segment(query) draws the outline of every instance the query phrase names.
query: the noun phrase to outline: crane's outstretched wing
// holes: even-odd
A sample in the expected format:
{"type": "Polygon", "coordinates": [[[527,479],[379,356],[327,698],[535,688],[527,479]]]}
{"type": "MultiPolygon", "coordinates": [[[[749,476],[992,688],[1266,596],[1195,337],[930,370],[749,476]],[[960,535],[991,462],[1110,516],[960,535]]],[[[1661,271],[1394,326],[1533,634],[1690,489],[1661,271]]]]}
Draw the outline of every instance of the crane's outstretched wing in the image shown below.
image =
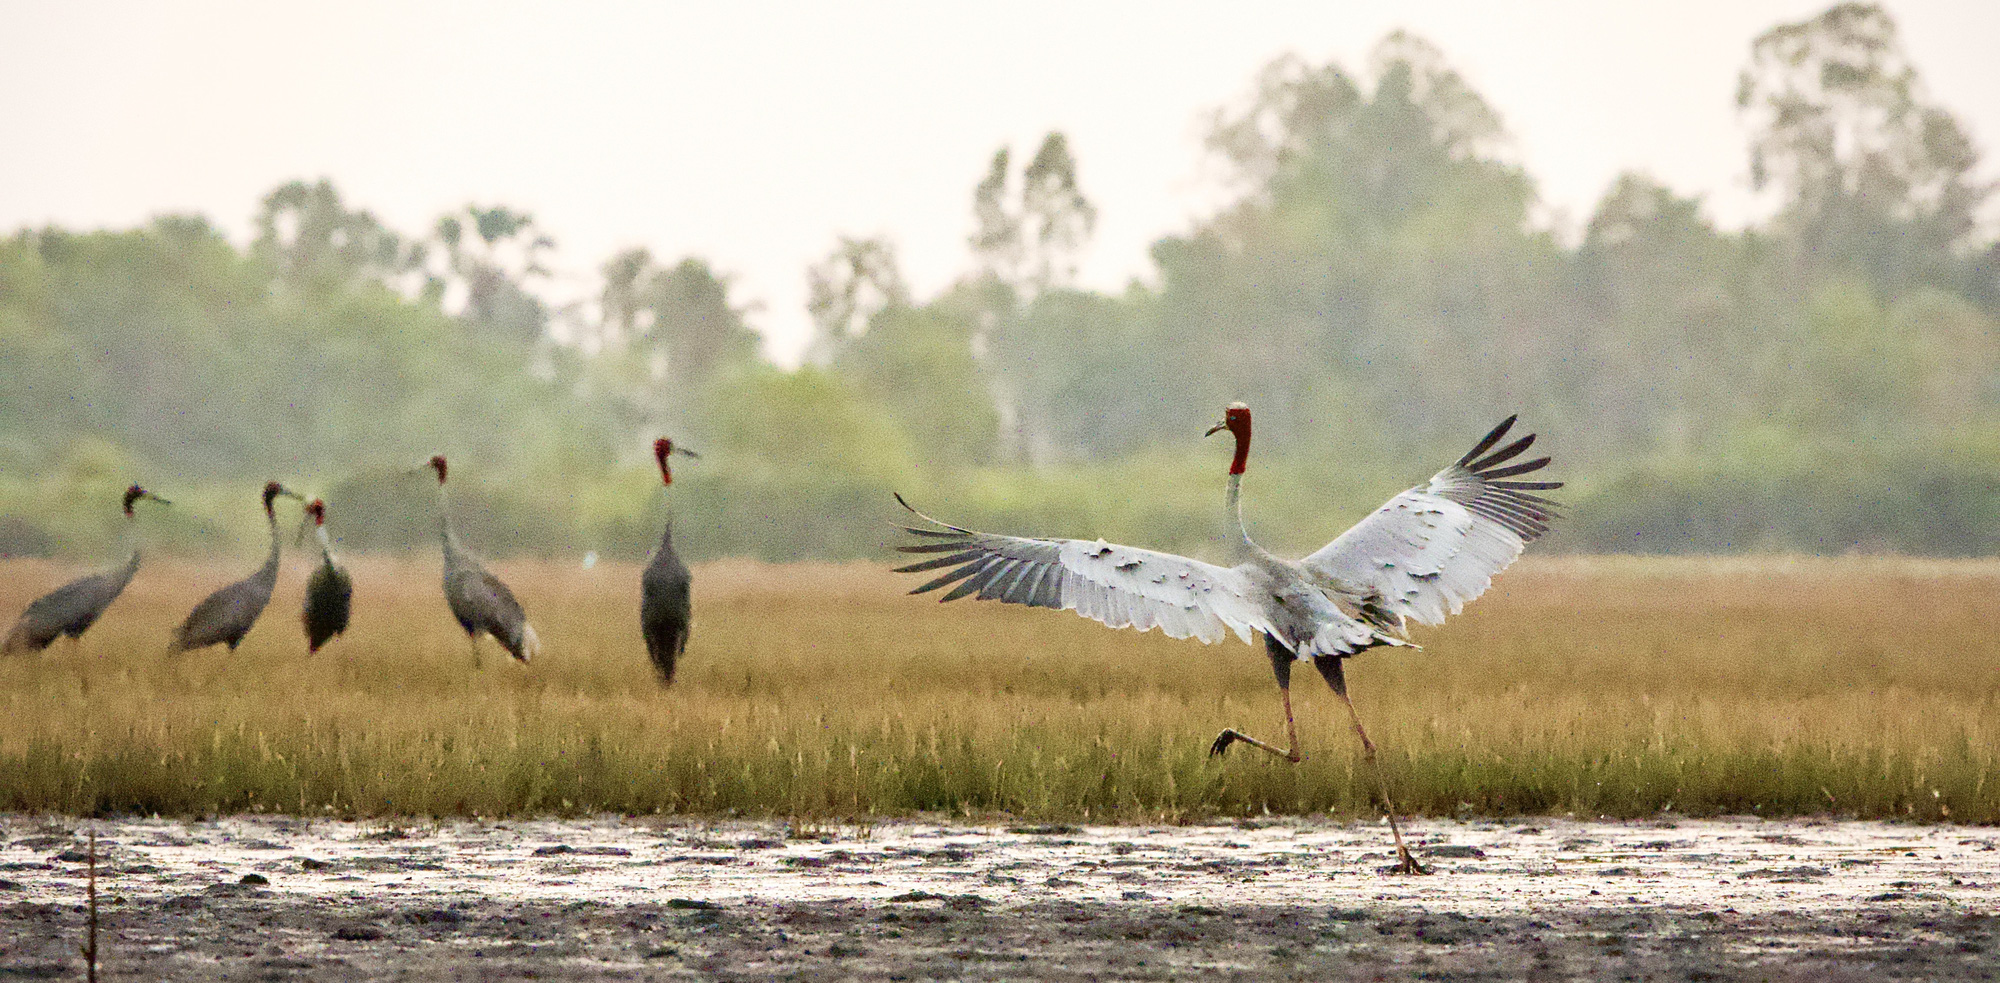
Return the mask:
{"type": "Polygon", "coordinates": [[[1549,521],[1557,516],[1554,503],[1531,492],[1560,488],[1561,482],[1502,480],[1540,470],[1551,461],[1546,457],[1500,467],[1526,450],[1536,437],[1532,434],[1487,455],[1516,421],[1511,415],[1457,462],[1436,474],[1429,482],[1394,496],[1381,508],[1302,561],[1311,572],[1332,579],[1343,588],[1366,596],[1367,602],[1390,613],[1435,625],[1487,590],[1492,578],[1512,563],[1529,543],[1546,533],[1549,521]]]}
{"type": "Polygon", "coordinates": [[[941,601],[969,596],[1032,606],[1071,610],[1115,628],[1160,629],[1170,637],[1219,641],[1228,629],[1248,643],[1268,628],[1266,616],[1250,599],[1255,592],[1245,572],[1174,555],[1097,541],[1027,538],[977,532],[946,524],[914,509],[897,494],[897,502],[940,529],[904,528],[931,541],[897,548],[903,552],[949,554],[898,568],[896,573],[945,569],[943,574],[909,592],[922,593],[958,583],[941,601]]]}

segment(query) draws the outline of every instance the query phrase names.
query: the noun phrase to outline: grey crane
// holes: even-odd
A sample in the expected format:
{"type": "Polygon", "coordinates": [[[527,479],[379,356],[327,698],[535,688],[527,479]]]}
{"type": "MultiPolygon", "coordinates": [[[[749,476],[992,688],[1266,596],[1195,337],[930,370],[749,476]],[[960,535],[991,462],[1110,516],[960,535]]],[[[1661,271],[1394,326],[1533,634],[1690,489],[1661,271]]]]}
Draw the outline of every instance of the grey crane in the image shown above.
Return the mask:
{"type": "Polygon", "coordinates": [[[478,636],[482,632],[490,635],[517,660],[526,663],[541,649],[538,638],[511,590],[459,544],[451,523],[446,486],[448,467],[444,455],[435,455],[424,466],[434,470],[437,479],[440,531],[443,554],[443,588],[450,610],[470,639],[475,667],[479,664],[478,636]]]}
{"type": "Polygon", "coordinates": [[[325,502],[316,496],[306,504],[304,510],[306,519],[311,522],[321,553],[321,562],[315,566],[306,583],[301,619],[309,645],[309,654],[313,654],[330,639],[343,633],[351,619],[352,581],[347,571],[337,564],[331,552],[330,540],[325,529],[325,502]]]}
{"type": "Polygon", "coordinates": [[[281,539],[275,516],[275,499],[282,496],[301,501],[304,497],[275,481],[268,481],[260,494],[269,527],[271,542],[265,563],[250,576],[214,591],[194,608],[175,632],[168,652],[183,652],[223,643],[233,652],[256,622],[269,601],[275,586],[280,557],[281,539]]]}
{"type": "MultiPolygon", "coordinates": [[[[68,636],[74,643],[120,595],[136,573],[142,560],[139,549],[134,545],[125,563],[118,567],[75,579],[32,601],[0,644],[0,654],[43,651],[59,636],[68,636]]],[[[126,537],[132,537],[136,502],[148,500],[164,505],[170,502],[134,484],[124,492],[122,509],[126,520],[126,537]]]]}
{"type": "MultiPolygon", "coordinates": [[[[642,574],[640,616],[642,633],[652,660],[664,685],[672,685],[678,661],[685,649],[691,629],[691,573],[673,550],[671,516],[665,526],[660,543],[642,574]]],[[[668,459],[672,453],[698,459],[696,452],[675,445],[669,438],[661,437],[654,442],[654,455],[658,463],[663,488],[670,487],[673,479],[668,459]]]]}
{"type": "Polygon", "coordinates": [[[1511,415],[1455,463],[1389,501],[1324,547],[1299,561],[1281,560],[1251,540],[1243,524],[1240,491],[1252,437],[1249,407],[1235,402],[1209,434],[1227,430],[1236,438],[1226,493],[1235,565],[1226,567],[1169,554],[1095,541],[1014,537],[977,532],[943,523],[902,504],[939,528],[907,530],[930,541],[898,548],[906,552],[949,554],[898,568],[898,573],[950,568],[910,593],[920,593],[959,583],[942,601],[968,596],[1075,611],[1112,627],[1160,628],[1169,637],[1215,642],[1232,630],[1247,644],[1261,634],[1283,699],[1288,745],[1284,749],[1226,728],[1209,749],[1218,756],[1239,740],[1294,762],[1301,761],[1289,691],[1292,663],[1309,659],[1343,703],[1377,781],[1403,873],[1424,873],[1404,843],[1385,779],[1347,690],[1342,661],[1376,646],[1405,646],[1408,621],[1435,625],[1479,595],[1556,518],[1553,502],[1531,493],[1561,487],[1561,482],[1503,480],[1545,468],[1549,457],[1504,466],[1532,445],[1534,434],[1492,451],[1516,421],[1511,415]]]}

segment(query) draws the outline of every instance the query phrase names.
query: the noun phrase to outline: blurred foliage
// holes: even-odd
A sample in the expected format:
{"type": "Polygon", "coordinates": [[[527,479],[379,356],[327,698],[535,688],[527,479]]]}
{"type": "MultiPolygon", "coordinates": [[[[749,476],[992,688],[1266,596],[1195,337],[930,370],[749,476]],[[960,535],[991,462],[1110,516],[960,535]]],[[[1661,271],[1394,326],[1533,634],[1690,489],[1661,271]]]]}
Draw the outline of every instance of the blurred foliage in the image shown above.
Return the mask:
{"type": "Polygon", "coordinates": [[[269,476],[329,496],[329,523],[348,549],[432,548],[436,492],[402,473],[434,451],[453,459],[454,516],[470,546],[495,555],[643,557],[671,509],[683,553],[788,559],[879,556],[899,514],[888,493],[900,488],[946,519],[1028,532],[1109,537],[1199,553],[1217,528],[1224,448],[1198,439],[1228,400],[1249,401],[1260,420],[1247,497],[1252,522],[1270,546],[1305,551],[1448,460],[1509,412],[1543,433],[1571,512],[1551,546],[1573,550],[1987,553],[2000,546],[2000,255],[1972,137],[1927,95],[1879,6],[1844,4],[1758,37],[1739,82],[1752,174],[1774,207],[1768,222],[1735,232],[1716,228],[1701,203],[1636,172],[1618,178],[1574,238],[1544,216],[1533,178],[1512,157],[1504,121],[1431,44],[1400,32],[1381,41],[1362,69],[1281,57],[1209,120],[1208,148],[1232,192],[1225,205],[1153,245],[1154,274],[1113,295],[1076,288],[1074,272],[1098,220],[1074,146],[1053,132],[1024,163],[1001,146],[971,184],[968,271],[935,297],[913,296],[888,241],[844,236],[807,274],[817,338],[797,371],[770,365],[729,275],[694,256],[667,261],[635,248],[608,259],[590,299],[561,308],[544,299],[555,242],[525,211],[468,203],[411,237],[344,201],[330,181],[286,183],[266,196],[245,249],[198,217],[170,216],[124,231],[19,230],[0,245],[0,552],[102,554],[122,532],[115,489],[135,478],[177,500],[140,530],[176,550],[257,549],[264,531],[245,499],[269,476]],[[645,449],[662,432],[702,452],[663,494],[645,449]]]}

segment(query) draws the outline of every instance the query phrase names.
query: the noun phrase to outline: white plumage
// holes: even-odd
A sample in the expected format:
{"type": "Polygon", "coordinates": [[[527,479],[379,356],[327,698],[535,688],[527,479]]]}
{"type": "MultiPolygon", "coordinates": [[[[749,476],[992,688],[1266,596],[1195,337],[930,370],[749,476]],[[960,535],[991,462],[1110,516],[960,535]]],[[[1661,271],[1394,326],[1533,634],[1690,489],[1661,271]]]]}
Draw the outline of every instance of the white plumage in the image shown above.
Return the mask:
{"type": "MultiPolygon", "coordinates": [[[[1477,597],[1530,543],[1547,532],[1555,504],[1533,493],[1560,487],[1561,483],[1507,480],[1546,467],[1547,457],[1506,465],[1533,444],[1534,434],[1492,451],[1516,421],[1510,415],[1470,451],[1425,483],[1401,493],[1320,549],[1297,562],[1276,557],[1251,540],[1242,523],[1240,489],[1251,437],[1250,410],[1234,403],[1210,434],[1227,429],[1237,438],[1226,499],[1234,526],[1233,566],[1095,540],[1029,538],[986,533],[946,524],[923,514],[897,496],[904,507],[938,527],[907,529],[928,542],[898,547],[904,552],[946,554],[898,568],[898,572],[944,571],[910,593],[922,593],[954,585],[941,601],[967,597],[1070,610],[1115,628],[1159,629],[1171,637],[1217,642],[1231,631],[1248,644],[1262,635],[1283,695],[1292,748],[1281,749],[1226,729],[1210,750],[1218,755],[1238,740],[1299,761],[1289,699],[1290,663],[1310,659],[1350,708],[1340,661],[1374,646],[1406,644],[1408,621],[1436,625],[1477,597]]],[[[1404,870],[1420,871],[1396,832],[1404,870]]],[[[1355,726],[1371,762],[1374,751],[1356,717],[1355,726]]]]}

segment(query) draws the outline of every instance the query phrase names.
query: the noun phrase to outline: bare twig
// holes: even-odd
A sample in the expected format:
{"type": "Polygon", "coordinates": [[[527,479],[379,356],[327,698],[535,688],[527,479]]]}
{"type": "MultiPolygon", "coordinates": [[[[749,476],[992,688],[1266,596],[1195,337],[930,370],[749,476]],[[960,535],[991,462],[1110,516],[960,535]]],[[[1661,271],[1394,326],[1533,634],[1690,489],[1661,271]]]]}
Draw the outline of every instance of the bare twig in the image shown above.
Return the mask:
{"type": "Polygon", "coordinates": [[[96,834],[93,828],[89,833],[87,852],[88,875],[87,884],[87,906],[88,910],[86,942],[80,948],[81,955],[86,959],[87,983],[98,983],[98,943],[99,913],[97,895],[97,865],[96,834]]]}

